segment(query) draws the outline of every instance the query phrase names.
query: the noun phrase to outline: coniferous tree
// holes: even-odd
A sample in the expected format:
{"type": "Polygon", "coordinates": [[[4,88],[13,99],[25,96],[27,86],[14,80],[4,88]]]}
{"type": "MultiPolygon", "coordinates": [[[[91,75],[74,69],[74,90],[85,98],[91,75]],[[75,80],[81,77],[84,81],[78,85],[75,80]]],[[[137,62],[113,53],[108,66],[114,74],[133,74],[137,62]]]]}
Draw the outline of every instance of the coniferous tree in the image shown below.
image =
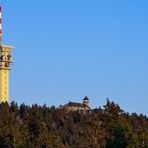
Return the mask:
{"type": "Polygon", "coordinates": [[[0,147],[13,148],[51,148],[59,147],[68,148],[74,148],[78,147],[79,148],[83,147],[88,148],[130,148],[148,148],[148,118],[143,115],[139,115],[135,113],[131,114],[124,112],[119,106],[119,105],[107,100],[107,102],[103,109],[100,108],[92,109],[91,112],[75,111],[68,111],[62,108],[59,109],[54,107],[40,106],[36,104],[30,107],[22,103],[19,107],[14,101],[10,105],[7,103],[0,103],[0,147]]]}

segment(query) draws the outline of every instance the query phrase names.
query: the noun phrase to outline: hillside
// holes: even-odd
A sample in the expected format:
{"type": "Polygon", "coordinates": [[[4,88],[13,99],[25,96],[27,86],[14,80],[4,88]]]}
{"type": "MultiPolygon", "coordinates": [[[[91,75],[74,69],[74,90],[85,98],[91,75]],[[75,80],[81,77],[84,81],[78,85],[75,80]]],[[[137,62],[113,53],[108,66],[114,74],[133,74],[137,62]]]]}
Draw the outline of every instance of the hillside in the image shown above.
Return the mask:
{"type": "Polygon", "coordinates": [[[10,147],[11,148],[61,148],[148,148],[148,118],[143,115],[137,115],[136,113],[130,114],[125,112],[116,104],[107,100],[106,106],[104,105],[103,109],[97,108],[87,112],[88,111],[83,112],[77,111],[74,112],[63,109],[59,109],[52,107],[33,105],[31,107],[24,104],[22,104],[19,106],[13,102],[9,105],[5,103],[0,104],[0,148],[10,147]]]}

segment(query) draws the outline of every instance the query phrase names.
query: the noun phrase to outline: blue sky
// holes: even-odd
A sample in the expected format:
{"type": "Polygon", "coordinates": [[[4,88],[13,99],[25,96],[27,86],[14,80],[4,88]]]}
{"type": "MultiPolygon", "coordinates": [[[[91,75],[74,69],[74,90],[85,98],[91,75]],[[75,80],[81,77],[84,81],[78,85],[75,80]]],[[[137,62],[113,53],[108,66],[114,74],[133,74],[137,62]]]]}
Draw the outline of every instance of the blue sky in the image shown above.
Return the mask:
{"type": "Polygon", "coordinates": [[[37,103],[39,104],[56,105],[56,106],[72,101],[82,102],[83,97],[86,95],[90,98],[91,107],[96,107],[103,106],[107,98],[119,104],[125,111],[148,114],[148,40],[148,0],[141,1],[137,0],[70,0],[46,0],[42,1],[28,0],[22,1],[18,0],[12,1],[0,0],[3,7],[3,44],[14,45],[13,56],[14,60],[13,69],[10,74],[10,101],[15,101],[19,103],[25,102],[27,104],[37,103]]]}

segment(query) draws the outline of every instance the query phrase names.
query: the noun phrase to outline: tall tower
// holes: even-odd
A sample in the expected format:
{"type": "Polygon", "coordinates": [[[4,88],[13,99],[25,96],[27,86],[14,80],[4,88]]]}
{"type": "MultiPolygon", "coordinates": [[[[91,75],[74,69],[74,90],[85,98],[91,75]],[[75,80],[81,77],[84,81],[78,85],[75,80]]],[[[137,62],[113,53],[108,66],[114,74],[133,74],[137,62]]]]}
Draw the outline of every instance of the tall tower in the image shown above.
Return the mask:
{"type": "Polygon", "coordinates": [[[11,52],[13,47],[12,46],[4,45],[2,43],[2,16],[1,18],[2,14],[2,8],[0,5],[0,103],[3,102],[9,102],[9,71],[11,70],[10,65],[12,63],[11,52]]]}

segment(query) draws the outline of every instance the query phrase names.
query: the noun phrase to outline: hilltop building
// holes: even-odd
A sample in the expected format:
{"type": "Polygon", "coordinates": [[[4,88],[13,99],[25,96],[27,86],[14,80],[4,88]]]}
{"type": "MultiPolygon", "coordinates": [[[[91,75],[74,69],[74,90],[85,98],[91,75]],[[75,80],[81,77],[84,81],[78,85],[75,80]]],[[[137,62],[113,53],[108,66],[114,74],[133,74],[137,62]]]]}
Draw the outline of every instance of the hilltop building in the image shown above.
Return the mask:
{"type": "Polygon", "coordinates": [[[0,103],[3,102],[9,102],[9,71],[11,70],[10,65],[12,63],[12,59],[11,52],[13,47],[12,46],[4,45],[2,43],[2,17],[1,19],[2,13],[2,8],[0,5],[0,103]]]}
{"type": "Polygon", "coordinates": [[[85,98],[84,96],[83,103],[74,102],[70,102],[62,106],[62,108],[68,109],[70,111],[87,111],[91,110],[90,106],[89,105],[89,98],[86,96],[85,98]]]}

